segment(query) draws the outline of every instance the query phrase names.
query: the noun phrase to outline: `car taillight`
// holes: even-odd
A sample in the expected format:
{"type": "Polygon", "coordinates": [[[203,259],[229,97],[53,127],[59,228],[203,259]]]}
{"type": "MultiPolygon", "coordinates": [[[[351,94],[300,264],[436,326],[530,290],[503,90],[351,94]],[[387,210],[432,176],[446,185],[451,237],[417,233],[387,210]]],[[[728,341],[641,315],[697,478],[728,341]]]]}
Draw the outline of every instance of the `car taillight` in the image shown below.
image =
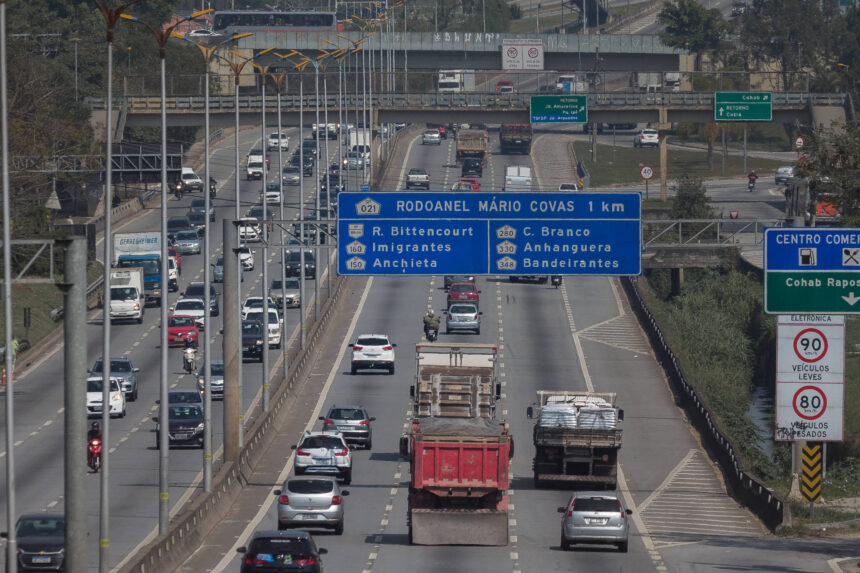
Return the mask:
{"type": "Polygon", "coordinates": [[[331,505],[341,505],[342,503],[342,496],[338,495],[336,495],[332,497],[331,505]]]}
{"type": "Polygon", "coordinates": [[[310,455],[309,453],[301,448],[297,448],[296,452],[298,456],[299,455],[305,456],[310,455]]]}
{"type": "Polygon", "coordinates": [[[245,564],[252,565],[261,565],[265,563],[265,561],[261,559],[258,558],[257,555],[247,555],[245,559],[245,564]]]}
{"type": "Polygon", "coordinates": [[[349,452],[348,448],[344,448],[343,450],[335,450],[334,454],[336,455],[334,456],[346,456],[349,452]]]}
{"type": "Polygon", "coordinates": [[[279,498],[279,504],[284,505],[289,505],[289,500],[287,495],[280,495],[279,498]]]}
{"type": "Polygon", "coordinates": [[[477,320],[479,315],[477,314],[476,313],[473,317],[473,320],[477,320]]]}
{"type": "Polygon", "coordinates": [[[567,515],[571,517],[573,516],[573,508],[575,505],[576,498],[574,498],[570,503],[567,515]]]}
{"type": "Polygon", "coordinates": [[[381,349],[388,351],[393,349],[393,347],[389,345],[390,346],[385,346],[381,349]]]}
{"type": "Polygon", "coordinates": [[[363,347],[358,345],[354,345],[353,348],[353,350],[359,351],[363,349],[363,347]]]}
{"type": "Polygon", "coordinates": [[[324,425],[330,425],[335,423],[332,421],[333,420],[327,419],[325,420],[324,421],[324,425]]]}
{"type": "Polygon", "coordinates": [[[627,517],[623,507],[619,499],[618,502],[618,507],[620,512],[621,518],[625,518],[627,517]]]}
{"type": "Polygon", "coordinates": [[[369,421],[365,420],[363,420],[359,422],[359,425],[369,425],[369,421]]]}
{"type": "Polygon", "coordinates": [[[315,565],[315,559],[311,556],[306,556],[308,557],[296,558],[293,559],[293,563],[299,565],[315,565]]]}

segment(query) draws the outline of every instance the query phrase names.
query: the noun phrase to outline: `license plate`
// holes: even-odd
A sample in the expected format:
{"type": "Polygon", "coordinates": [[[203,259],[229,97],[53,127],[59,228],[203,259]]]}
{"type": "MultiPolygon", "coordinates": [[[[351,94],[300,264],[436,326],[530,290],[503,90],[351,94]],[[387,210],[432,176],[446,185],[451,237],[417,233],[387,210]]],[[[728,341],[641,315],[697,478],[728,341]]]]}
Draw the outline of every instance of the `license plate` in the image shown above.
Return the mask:
{"type": "Polygon", "coordinates": [[[34,564],[50,564],[51,562],[51,557],[47,556],[35,556],[30,560],[34,564]]]}
{"type": "Polygon", "coordinates": [[[604,525],[607,523],[608,519],[606,518],[587,518],[585,523],[592,525],[604,525]]]}
{"type": "Polygon", "coordinates": [[[381,356],[381,353],[366,353],[366,355],[372,357],[376,357],[381,356]]]}
{"type": "Polygon", "coordinates": [[[328,462],[331,460],[327,457],[315,457],[314,455],[313,460],[316,462],[328,462]]]}
{"type": "Polygon", "coordinates": [[[188,439],[190,436],[190,434],[186,433],[177,433],[172,436],[176,439],[188,439]]]}
{"type": "Polygon", "coordinates": [[[347,425],[339,425],[336,427],[340,430],[351,430],[352,428],[351,426],[347,425]]]}

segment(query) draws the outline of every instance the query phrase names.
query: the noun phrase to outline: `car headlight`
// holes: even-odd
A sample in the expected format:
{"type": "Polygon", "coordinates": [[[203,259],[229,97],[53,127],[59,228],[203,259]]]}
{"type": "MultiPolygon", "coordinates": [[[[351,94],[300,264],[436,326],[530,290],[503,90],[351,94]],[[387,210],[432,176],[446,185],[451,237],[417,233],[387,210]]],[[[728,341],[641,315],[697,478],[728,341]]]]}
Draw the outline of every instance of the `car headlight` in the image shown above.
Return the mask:
{"type": "Polygon", "coordinates": [[[196,432],[202,432],[204,429],[204,423],[201,422],[197,427],[196,430],[196,432]]]}
{"type": "Polygon", "coordinates": [[[263,344],[263,340],[262,339],[258,339],[256,342],[256,345],[261,345],[263,344]]]}
{"type": "Polygon", "coordinates": [[[117,402],[121,401],[121,393],[112,393],[111,396],[111,401],[113,402],[117,402]]]}
{"type": "Polygon", "coordinates": [[[133,310],[139,310],[140,308],[140,307],[139,303],[136,303],[133,308],[135,309],[133,310]]]}

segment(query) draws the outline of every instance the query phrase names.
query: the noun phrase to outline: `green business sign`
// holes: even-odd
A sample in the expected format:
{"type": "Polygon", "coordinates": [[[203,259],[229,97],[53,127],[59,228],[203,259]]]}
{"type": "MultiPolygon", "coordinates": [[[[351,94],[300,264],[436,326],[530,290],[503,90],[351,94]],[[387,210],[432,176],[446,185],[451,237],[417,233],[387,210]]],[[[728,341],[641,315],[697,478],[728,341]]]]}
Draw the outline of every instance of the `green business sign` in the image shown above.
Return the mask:
{"type": "Polygon", "coordinates": [[[765,275],[765,312],[769,314],[817,313],[828,314],[860,314],[860,274],[840,272],[776,271],[767,271],[765,275]]]}
{"type": "Polygon", "coordinates": [[[587,95],[560,95],[558,96],[530,96],[530,109],[531,123],[546,123],[555,122],[578,123],[587,123],[587,95]]]}
{"type": "Polygon", "coordinates": [[[715,92],[714,105],[714,121],[772,121],[772,93],[768,92],[715,92]]]}

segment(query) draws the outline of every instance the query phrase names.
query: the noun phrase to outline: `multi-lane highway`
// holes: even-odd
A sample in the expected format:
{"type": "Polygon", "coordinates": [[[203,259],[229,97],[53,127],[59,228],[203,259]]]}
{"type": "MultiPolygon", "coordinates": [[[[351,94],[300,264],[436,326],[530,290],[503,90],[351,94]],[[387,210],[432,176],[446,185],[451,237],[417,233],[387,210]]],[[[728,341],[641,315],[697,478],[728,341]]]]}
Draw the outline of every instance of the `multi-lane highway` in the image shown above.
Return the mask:
{"type": "MultiPolygon", "coordinates": [[[[509,422],[517,447],[512,463],[510,542],[507,547],[428,547],[408,545],[406,527],[408,464],[398,456],[398,441],[410,416],[409,386],[414,378],[414,344],[422,339],[420,317],[426,309],[445,307],[442,276],[354,278],[353,314],[341,317],[341,335],[330,343],[316,372],[318,399],[303,402],[307,414],[289,424],[293,434],[272,447],[271,457],[287,459],[281,473],[291,475],[293,460],[284,444],[295,443],[302,427],[320,428],[315,416],[334,404],[364,404],[375,418],[373,451],[354,451],[354,473],[346,508],[346,528],[341,537],[323,529],[314,533],[319,545],[329,550],[324,559],[327,571],[382,572],[453,570],[475,572],[522,571],[717,571],[727,567],[760,570],[830,571],[826,557],[842,554],[837,542],[799,546],[771,537],[755,518],[726,495],[723,481],[672,399],[663,375],[614,278],[568,278],[560,290],[545,285],[513,284],[497,276],[479,278],[483,319],[481,335],[440,335],[440,341],[498,343],[503,395],[500,412],[509,422]],[[568,499],[569,491],[533,488],[531,426],[524,413],[538,389],[590,389],[616,392],[627,414],[619,486],[634,513],[630,553],[622,555],[613,549],[591,548],[569,553],[560,551],[558,507],[568,499]],[[397,374],[367,373],[350,375],[348,345],[359,333],[386,332],[397,345],[397,374]]],[[[237,547],[246,543],[250,531],[276,528],[276,503],[271,491],[281,485],[275,481],[258,485],[258,497],[248,496],[236,510],[244,518],[218,526],[180,571],[238,571],[237,547]]],[[[501,156],[495,139],[482,178],[482,190],[500,190],[505,165],[521,164],[535,167],[538,187],[552,189],[572,176],[564,134],[537,134],[531,156],[501,156]]],[[[452,138],[440,146],[423,146],[418,132],[405,138],[381,188],[402,191],[405,170],[423,166],[431,175],[431,190],[449,189],[459,176],[452,138]]],[[[746,199],[741,181],[723,192],[727,201],[746,199]]]]}
{"type": "MultiPolygon", "coordinates": [[[[117,323],[111,327],[112,356],[128,356],[139,370],[139,399],[128,403],[126,418],[113,418],[110,427],[110,564],[114,567],[157,530],[159,453],[156,449],[155,425],[152,421],[159,393],[160,309],[148,307],[143,324],[117,323]]],[[[17,507],[21,513],[42,511],[63,512],[63,371],[62,348],[59,344],[34,361],[39,364],[20,377],[15,386],[17,507]]],[[[215,199],[216,221],[210,224],[213,232],[212,260],[207,263],[201,255],[183,255],[179,292],[169,294],[170,305],[180,298],[189,282],[202,281],[220,252],[221,220],[235,217],[235,175],[233,138],[214,146],[210,170],[220,185],[215,199]]],[[[173,448],[170,452],[169,477],[171,506],[175,509],[202,487],[202,450],[173,448]]],[[[259,410],[262,369],[258,362],[244,363],[242,404],[246,412],[246,425],[259,410]]],[[[97,562],[99,474],[88,475],[90,551],[89,562],[92,568],[97,562]]],[[[169,388],[196,389],[196,376],[183,372],[181,349],[168,349],[169,388]]],[[[102,318],[100,310],[90,313],[86,332],[88,365],[92,365],[102,352],[102,318]]],[[[113,227],[114,231],[131,232],[160,229],[160,206],[113,227]]],[[[254,272],[245,272],[241,297],[262,292],[262,247],[252,244],[256,261],[254,272]]],[[[246,181],[240,176],[242,215],[260,200],[261,181],[246,181]]],[[[221,313],[204,332],[212,341],[213,359],[221,359],[221,330],[224,304],[220,295],[221,313]]],[[[213,448],[219,456],[222,439],[222,404],[217,400],[213,404],[213,448]]],[[[296,219],[299,200],[299,186],[285,186],[285,218],[296,219]]],[[[245,130],[240,133],[241,156],[262,144],[259,130],[245,130]]],[[[185,195],[180,201],[171,196],[168,201],[168,216],[184,215],[194,195],[185,195]]],[[[286,338],[297,335],[299,309],[286,310],[286,338]]],[[[280,277],[280,255],[275,248],[269,250],[269,279],[280,277]]],[[[307,208],[313,207],[316,186],[315,176],[304,179],[307,208]]],[[[280,350],[270,350],[270,372],[284,369],[280,350]]],[[[311,317],[314,298],[314,281],[306,281],[304,297],[311,317]]],[[[271,152],[270,180],[277,181],[277,152],[271,152]]],[[[298,129],[289,129],[293,150],[300,139],[298,129]]],[[[330,142],[329,153],[336,161],[338,150],[337,142],[330,142]]],[[[321,296],[325,296],[325,280],[320,281],[321,296]]],[[[0,499],[0,508],[5,512],[6,498],[0,499]]],[[[221,295],[223,285],[212,283],[221,295]]],[[[81,443],[81,453],[85,456],[86,444],[81,443]]],[[[269,203],[277,218],[278,209],[269,203]]],[[[0,430],[5,441],[5,425],[0,430]]],[[[0,488],[6,488],[3,475],[0,488]]],[[[290,156],[284,153],[285,165],[290,156]]],[[[202,177],[202,165],[197,170],[202,177]]]]}
{"type": "MultiPolygon", "coordinates": [[[[324,560],[327,571],[392,573],[447,570],[476,572],[521,571],[718,571],[726,569],[829,572],[828,558],[847,554],[851,546],[829,540],[796,542],[771,537],[750,512],[738,506],[726,493],[720,476],[672,399],[661,371],[615,279],[600,277],[567,278],[560,289],[538,284],[514,284],[495,276],[479,277],[483,323],[480,335],[440,335],[440,341],[498,343],[503,394],[499,413],[508,420],[517,446],[511,465],[510,541],[506,547],[428,547],[408,545],[406,528],[408,465],[398,456],[398,442],[410,412],[409,387],[413,380],[414,344],[421,340],[421,317],[428,307],[440,310],[446,305],[441,276],[353,278],[336,323],[307,386],[317,396],[291,408],[290,431],[274,441],[268,456],[278,471],[291,476],[293,459],[289,449],[304,427],[319,428],[316,416],[333,404],[362,404],[375,416],[373,450],[356,450],[343,535],[315,531],[318,544],[329,551],[324,560]],[[533,488],[531,426],[524,413],[538,389],[569,389],[617,392],[626,416],[619,485],[634,516],[629,554],[608,547],[562,552],[559,546],[560,520],[555,510],[569,498],[569,491],[533,488]],[[348,344],[360,333],[387,333],[397,345],[397,369],[394,376],[372,372],[349,375],[348,344]]],[[[152,417],[158,389],[158,313],[150,310],[143,325],[114,326],[114,355],[128,355],[141,369],[141,399],[129,405],[129,416],[111,422],[111,566],[118,566],[157,526],[158,459],[152,417]]],[[[18,511],[62,510],[62,385],[62,361],[46,360],[18,383],[18,435],[18,511]]],[[[249,531],[276,528],[276,478],[247,486],[259,495],[243,496],[237,506],[188,559],[180,571],[237,571],[240,563],[234,548],[246,542],[249,531]]],[[[534,167],[536,188],[550,190],[573,178],[565,133],[537,133],[530,156],[500,156],[496,131],[490,133],[493,150],[485,165],[481,190],[496,191],[503,187],[504,166],[518,164],[534,167]]],[[[423,146],[418,128],[404,133],[380,189],[402,191],[408,167],[424,167],[431,175],[431,190],[449,190],[461,174],[454,161],[453,137],[438,146],[423,146]]],[[[171,499],[174,507],[199,488],[202,463],[200,451],[173,449],[170,456],[171,499]]],[[[220,182],[217,220],[233,216],[231,141],[213,153],[213,174],[220,182]]],[[[244,364],[243,406],[252,410],[260,388],[261,372],[257,363],[244,364]]],[[[89,477],[91,568],[96,563],[98,475],[89,477]]],[[[179,351],[170,350],[171,386],[194,388],[194,378],[182,374],[179,351]]],[[[183,257],[182,286],[208,270],[200,256],[183,257]]],[[[101,353],[99,315],[93,314],[87,332],[90,363],[101,353]]],[[[729,206],[749,198],[741,181],[714,191],[729,206]]],[[[156,229],[158,213],[152,211],[122,226],[124,231],[156,229]]],[[[259,183],[242,182],[242,200],[249,206],[259,200],[259,183]]],[[[259,265],[243,284],[243,294],[260,292],[259,265]]],[[[220,356],[220,316],[208,331],[216,357],[220,356]]],[[[214,403],[215,447],[221,446],[221,404],[214,403]]],[[[241,133],[242,151],[259,145],[258,131],[241,133]]],[[[287,337],[296,332],[297,310],[287,311],[287,337]]],[[[170,200],[171,215],[184,212],[186,201],[170,200]]],[[[269,276],[279,276],[278,261],[272,252],[269,276]]],[[[287,187],[287,202],[296,205],[298,189],[287,187]]]]}

